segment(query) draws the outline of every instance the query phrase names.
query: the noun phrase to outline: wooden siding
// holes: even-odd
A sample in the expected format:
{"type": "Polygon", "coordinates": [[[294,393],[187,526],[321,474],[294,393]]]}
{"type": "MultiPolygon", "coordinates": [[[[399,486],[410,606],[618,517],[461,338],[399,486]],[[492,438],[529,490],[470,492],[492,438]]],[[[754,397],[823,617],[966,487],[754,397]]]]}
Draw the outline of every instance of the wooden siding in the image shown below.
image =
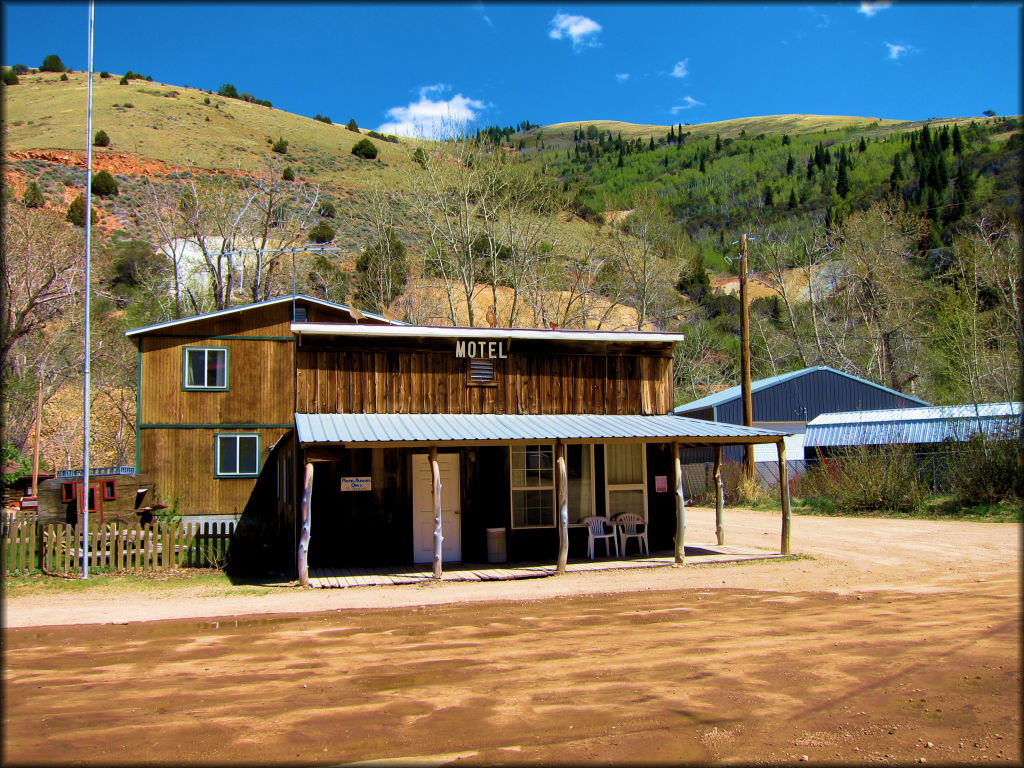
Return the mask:
{"type": "Polygon", "coordinates": [[[296,411],[306,413],[475,413],[522,414],[666,414],[672,409],[672,357],[610,354],[518,353],[496,362],[496,383],[490,386],[469,384],[469,361],[450,352],[401,349],[378,351],[355,349],[299,348],[297,354],[296,411]]]}
{"type": "MultiPolygon", "coordinates": [[[[149,428],[140,430],[141,454],[149,475],[153,478],[156,492],[164,504],[172,505],[178,498],[182,515],[205,514],[241,514],[250,502],[258,477],[218,478],[214,477],[215,463],[215,435],[235,432],[260,434],[260,451],[259,464],[262,471],[273,474],[277,467],[276,461],[267,462],[270,449],[289,430],[284,428],[243,430],[225,426],[218,428],[169,429],[149,428]]],[[[252,500],[262,502],[274,506],[274,499],[252,500]]]]}

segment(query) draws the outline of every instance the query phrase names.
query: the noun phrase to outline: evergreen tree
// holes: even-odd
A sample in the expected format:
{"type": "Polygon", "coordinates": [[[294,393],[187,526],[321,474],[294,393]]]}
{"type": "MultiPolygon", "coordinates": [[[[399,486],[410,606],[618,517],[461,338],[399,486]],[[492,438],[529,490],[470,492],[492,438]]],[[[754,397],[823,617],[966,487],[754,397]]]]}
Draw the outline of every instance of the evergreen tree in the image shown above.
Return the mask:
{"type": "Polygon", "coordinates": [[[772,187],[770,184],[765,187],[763,198],[764,196],[764,207],[774,207],[774,192],[772,187]]]}
{"type": "Polygon", "coordinates": [[[791,188],[787,207],[790,211],[794,210],[798,207],[798,203],[796,193],[794,188],[791,188]]]}
{"type": "MultiPolygon", "coordinates": [[[[76,226],[85,227],[85,219],[86,203],[84,194],[79,194],[68,207],[66,216],[66,220],[76,226]]],[[[98,223],[98,215],[94,207],[90,213],[91,223],[98,223]]]]}
{"type": "Polygon", "coordinates": [[[352,148],[351,153],[361,158],[371,160],[376,158],[378,154],[378,150],[376,146],[370,139],[364,138],[357,142],[352,148]]]}
{"type": "Polygon", "coordinates": [[[845,154],[841,156],[837,175],[836,188],[836,192],[844,199],[848,196],[850,189],[850,184],[848,176],[847,166],[845,154]]]}
{"type": "Polygon", "coordinates": [[[45,203],[45,198],[40,188],[36,182],[32,181],[27,186],[22,199],[23,204],[28,208],[36,208],[43,207],[45,203]]]}
{"type": "Polygon", "coordinates": [[[102,170],[92,177],[91,188],[92,193],[101,196],[117,196],[119,193],[118,184],[111,174],[107,170],[102,170]]]}
{"type": "Polygon", "coordinates": [[[702,154],[700,158],[699,168],[699,172],[706,175],[706,167],[704,155],[702,154]]]}
{"type": "Polygon", "coordinates": [[[897,153],[894,157],[893,162],[893,168],[889,178],[890,190],[894,192],[898,190],[902,181],[904,180],[904,175],[902,167],[901,158],[900,154],[897,153]]]}
{"type": "Polygon", "coordinates": [[[101,129],[101,130],[96,133],[94,138],[93,145],[99,147],[105,147],[109,146],[110,142],[109,136],[107,135],[105,131],[101,129]]]}
{"type": "Polygon", "coordinates": [[[321,244],[331,242],[335,236],[335,231],[330,225],[323,221],[320,221],[309,230],[307,234],[311,243],[321,244]]]}
{"type": "Polygon", "coordinates": [[[295,174],[293,170],[289,165],[283,169],[282,174],[282,180],[289,181],[295,181],[295,174]]]}
{"type": "Polygon", "coordinates": [[[617,164],[617,168],[624,168],[624,152],[620,149],[618,156],[617,164]]]}
{"type": "Polygon", "coordinates": [[[13,68],[8,68],[3,71],[2,81],[6,85],[17,85],[19,81],[17,74],[13,68]]]}
{"type": "Polygon", "coordinates": [[[716,134],[715,146],[714,150],[716,154],[721,152],[722,147],[722,142],[719,134],[716,134]]]}
{"type": "Polygon", "coordinates": [[[941,150],[944,151],[949,148],[951,141],[948,125],[944,126],[939,135],[939,145],[941,150]]]}
{"type": "Polygon", "coordinates": [[[963,147],[963,140],[961,134],[957,125],[954,125],[951,140],[954,153],[958,156],[962,155],[963,147]]]}
{"type": "Polygon", "coordinates": [[[40,68],[40,72],[64,72],[66,68],[63,64],[59,56],[55,54],[50,54],[45,57],[40,68]]]}
{"type": "Polygon", "coordinates": [[[862,135],[858,148],[858,152],[863,153],[867,148],[866,142],[864,137],[862,135]]]}
{"type": "Polygon", "coordinates": [[[649,150],[653,151],[654,150],[656,145],[654,141],[653,134],[650,138],[649,146],[649,150]]]}
{"type": "Polygon", "coordinates": [[[791,176],[795,166],[795,162],[791,152],[787,158],[786,170],[786,174],[791,176]]]}

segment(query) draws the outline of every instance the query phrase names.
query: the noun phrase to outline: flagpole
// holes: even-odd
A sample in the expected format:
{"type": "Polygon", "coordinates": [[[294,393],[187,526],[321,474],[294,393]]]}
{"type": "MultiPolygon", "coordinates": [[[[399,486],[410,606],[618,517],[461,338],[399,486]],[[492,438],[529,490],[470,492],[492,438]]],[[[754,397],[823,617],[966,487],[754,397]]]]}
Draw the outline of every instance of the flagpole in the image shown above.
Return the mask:
{"type": "Polygon", "coordinates": [[[88,36],[88,70],[87,147],[87,172],[85,192],[85,232],[86,236],[84,281],[85,285],[84,314],[83,416],[83,462],[82,493],[80,499],[80,516],[82,528],[82,579],[88,579],[89,528],[90,430],[90,319],[91,237],[91,219],[92,215],[91,200],[92,153],[93,60],[94,6],[94,0],[90,0],[89,7],[88,36]]]}

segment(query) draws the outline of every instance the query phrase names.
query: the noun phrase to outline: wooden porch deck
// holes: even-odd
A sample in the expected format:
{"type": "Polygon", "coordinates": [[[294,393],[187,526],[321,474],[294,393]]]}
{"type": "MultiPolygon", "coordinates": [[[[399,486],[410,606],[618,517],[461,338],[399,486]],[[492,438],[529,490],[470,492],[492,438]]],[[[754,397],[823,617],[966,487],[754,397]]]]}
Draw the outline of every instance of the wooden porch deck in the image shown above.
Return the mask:
{"type": "MultiPolygon", "coordinates": [[[[335,588],[413,584],[432,580],[432,564],[425,563],[407,566],[340,568],[310,568],[309,583],[312,588],[335,588]]],[[[538,578],[554,575],[556,568],[554,563],[530,562],[496,564],[444,564],[442,581],[487,581],[538,578]]],[[[783,558],[781,553],[757,551],[726,545],[701,544],[686,547],[686,565],[695,565],[783,558]]],[[[605,558],[569,560],[566,572],[600,571],[671,566],[675,563],[672,553],[655,553],[649,556],[633,556],[626,559],[605,558]]]]}

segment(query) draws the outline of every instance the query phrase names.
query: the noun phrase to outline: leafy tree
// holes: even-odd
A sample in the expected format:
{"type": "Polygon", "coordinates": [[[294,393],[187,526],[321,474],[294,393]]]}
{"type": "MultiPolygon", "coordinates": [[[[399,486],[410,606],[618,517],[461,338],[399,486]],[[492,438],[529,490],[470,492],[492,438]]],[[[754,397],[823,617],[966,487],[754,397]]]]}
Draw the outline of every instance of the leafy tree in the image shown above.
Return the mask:
{"type": "MultiPolygon", "coordinates": [[[[67,209],[66,220],[79,227],[85,227],[85,214],[86,204],[84,194],[79,194],[72,202],[67,209]]],[[[91,211],[91,223],[98,223],[98,215],[94,207],[91,211]]]]}
{"type": "Polygon", "coordinates": [[[358,126],[354,118],[350,118],[346,126],[347,130],[358,133],[360,133],[358,126]]]}
{"type": "Polygon", "coordinates": [[[109,137],[105,131],[101,129],[95,135],[93,145],[99,147],[106,147],[110,145],[110,141],[109,137]]]}
{"type": "Polygon", "coordinates": [[[28,208],[40,208],[44,206],[45,202],[44,196],[40,188],[36,182],[32,181],[27,186],[22,199],[23,204],[28,208]]]}
{"type": "Polygon", "coordinates": [[[289,142],[280,137],[277,142],[273,144],[272,151],[279,154],[286,154],[288,149],[289,142]]]}
{"type": "Polygon", "coordinates": [[[294,181],[296,177],[293,170],[290,166],[286,166],[282,172],[282,176],[281,178],[285,181],[294,181]]]}
{"type": "Polygon", "coordinates": [[[19,82],[18,77],[13,68],[4,69],[2,80],[5,85],[17,85],[19,82]]]}
{"type": "Polygon", "coordinates": [[[374,143],[369,139],[363,138],[352,147],[351,153],[363,159],[375,159],[378,154],[378,150],[374,143]]]}
{"type": "Polygon", "coordinates": [[[239,95],[234,85],[229,83],[224,83],[218,90],[218,95],[229,98],[239,98],[239,95]]]}
{"type": "Polygon", "coordinates": [[[102,170],[92,177],[91,189],[94,194],[105,197],[108,196],[117,196],[119,193],[118,184],[111,174],[107,170],[102,170]]]}
{"type": "Polygon", "coordinates": [[[63,64],[59,56],[55,54],[50,54],[45,57],[40,68],[40,72],[64,72],[66,68],[63,64]]]}
{"type": "Polygon", "coordinates": [[[335,236],[335,230],[323,220],[312,227],[308,232],[308,238],[310,242],[321,244],[331,242],[335,236]]]}
{"type": "Polygon", "coordinates": [[[386,226],[378,239],[368,244],[356,262],[356,283],[358,294],[364,307],[376,311],[379,306],[389,306],[403,291],[409,276],[409,267],[406,255],[406,248],[391,226],[386,226]]]}
{"type": "Polygon", "coordinates": [[[330,301],[341,303],[345,302],[349,289],[350,273],[343,271],[323,253],[316,253],[307,277],[310,290],[310,295],[330,301]]]}

